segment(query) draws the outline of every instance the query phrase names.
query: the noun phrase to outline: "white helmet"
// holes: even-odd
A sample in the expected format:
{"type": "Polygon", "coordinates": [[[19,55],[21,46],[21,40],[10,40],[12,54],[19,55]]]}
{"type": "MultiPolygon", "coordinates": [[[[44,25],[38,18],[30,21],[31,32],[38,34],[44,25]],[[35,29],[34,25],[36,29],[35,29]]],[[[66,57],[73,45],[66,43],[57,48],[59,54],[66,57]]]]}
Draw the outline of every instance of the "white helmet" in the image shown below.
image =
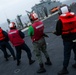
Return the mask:
{"type": "Polygon", "coordinates": [[[71,11],[72,10],[68,7],[70,6],[64,5],[62,6],[60,6],[59,11],[59,15],[64,14],[71,11]]]}
{"type": "Polygon", "coordinates": [[[16,28],[16,26],[14,22],[11,22],[9,25],[9,27],[10,29],[15,28],[16,28]]]}

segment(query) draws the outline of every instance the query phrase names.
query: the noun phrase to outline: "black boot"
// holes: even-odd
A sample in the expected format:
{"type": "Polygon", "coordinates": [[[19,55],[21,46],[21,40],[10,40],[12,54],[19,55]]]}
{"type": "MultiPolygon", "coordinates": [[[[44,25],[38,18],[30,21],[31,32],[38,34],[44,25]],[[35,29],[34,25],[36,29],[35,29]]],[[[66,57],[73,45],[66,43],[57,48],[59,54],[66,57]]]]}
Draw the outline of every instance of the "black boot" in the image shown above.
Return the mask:
{"type": "Polygon", "coordinates": [[[72,66],[72,67],[76,69],[76,61],[72,66]]]}
{"type": "Polygon", "coordinates": [[[21,62],[20,60],[17,60],[17,66],[19,66],[21,62]]]}
{"type": "Polygon", "coordinates": [[[5,56],[6,61],[8,61],[8,58],[12,56],[8,54],[6,58],[5,56]]]}
{"type": "Polygon", "coordinates": [[[7,55],[7,58],[11,57],[11,55],[7,55]]]}
{"type": "Polygon", "coordinates": [[[47,65],[52,65],[52,64],[49,57],[48,57],[46,62],[44,63],[47,65]]]}
{"type": "Polygon", "coordinates": [[[58,72],[58,75],[62,75],[67,74],[69,73],[67,69],[68,68],[63,68],[62,70],[58,72]]]}
{"type": "Polygon", "coordinates": [[[38,65],[40,65],[39,71],[38,69],[37,73],[43,73],[47,71],[45,69],[43,63],[38,65]]]}
{"type": "Polygon", "coordinates": [[[31,65],[36,61],[31,59],[30,59],[29,61],[29,65],[31,65]]]}
{"type": "Polygon", "coordinates": [[[16,57],[14,55],[13,60],[16,60],[16,57]]]}
{"type": "Polygon", "coordinates": [[[6,61],[8,61],[8,58],[5,58],[6,61]]]}

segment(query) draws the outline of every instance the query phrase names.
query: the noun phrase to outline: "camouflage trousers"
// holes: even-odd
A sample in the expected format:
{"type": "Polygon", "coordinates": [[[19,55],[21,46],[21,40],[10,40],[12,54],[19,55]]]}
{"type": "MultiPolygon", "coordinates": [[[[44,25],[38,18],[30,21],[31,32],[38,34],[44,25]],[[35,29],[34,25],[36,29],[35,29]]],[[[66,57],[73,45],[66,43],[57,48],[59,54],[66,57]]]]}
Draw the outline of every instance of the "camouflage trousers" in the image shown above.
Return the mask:
{"type": "Polygon", "coordinates": [[[42,56],[41,51],[43,53],[46,59],[49,57],[49,56],[46,50],[46,43],[44,37],[39,40],[34,42],[33,41],[34,51],[34,52],[39,63],[40,64],[42,64],[43,63],[42,58],[42,56]]]}

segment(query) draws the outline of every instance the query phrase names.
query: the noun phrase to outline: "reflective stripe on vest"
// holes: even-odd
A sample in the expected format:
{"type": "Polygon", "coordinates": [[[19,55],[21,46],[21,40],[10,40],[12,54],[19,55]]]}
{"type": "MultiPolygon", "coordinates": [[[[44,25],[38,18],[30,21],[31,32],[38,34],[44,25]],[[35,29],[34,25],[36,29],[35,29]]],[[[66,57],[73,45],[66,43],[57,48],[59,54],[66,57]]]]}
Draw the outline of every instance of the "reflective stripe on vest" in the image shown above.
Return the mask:
{"type": "Polygon", "coordinates": [[[34,30],[34,35],[32,37],[32,41],[37,41],[43,37],[43,33],[44,27],[43,23],[40,21],[36,21],[38,22],[34,22],[32,26],[33,26],[34,30]]]}
{"type": "Polygon", "coordinates": [[[19,31],[15,29],[16,30],[10,30],[8,33],[9,38],[11,42],[14,46],[18,46],[24,43],[24,40],[20,37],[19,32],[19,31]]]}

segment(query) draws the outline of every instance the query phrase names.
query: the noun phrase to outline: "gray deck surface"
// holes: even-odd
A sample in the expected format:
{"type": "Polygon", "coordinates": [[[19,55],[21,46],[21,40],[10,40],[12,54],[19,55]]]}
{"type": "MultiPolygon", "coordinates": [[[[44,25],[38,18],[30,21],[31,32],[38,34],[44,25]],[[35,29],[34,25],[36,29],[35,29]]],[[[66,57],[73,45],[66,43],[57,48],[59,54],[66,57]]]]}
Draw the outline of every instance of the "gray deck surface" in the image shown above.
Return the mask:
{"type": "MultiPolygon", "coordinates": [[[[8,62],[6,62],[3,56],[3,54],[1,50],[0,51],[0,75],[39,75],[39,74],[36,73],[37,69],[39,68],[37,60],[33,65],[30,66],[28,63],[28,61],[27,57],[26,52],[22,51],[21,65],[20,66],[16,66],[16,61],[13,61],[12,57],[10,57],[8,62]]],[[[47,50],[48,52],[53,65],[51,66],[46,66],[45,64],[46,71],[48,72],[41,74],[40,75],[57,75],[58,71],[60,71],[62,69],[63,59],[63,45],[62,40],[60,36],[56,36],[53,34],[49,33],[48,36],[49,34],[49,38],[46,38],[47,46],[47,50]]],[[[48,31],[54,31],[55,29],[56,22],[58,18],[58,15],[57,14],[49,18],[44,21],[45,28],[45,32],[48,31]]],[[[71,56],[71,57],[68,68],[69,74],[67,75],[76,75],[76,69],[74,69],[73,70],[72,65],[74,62],[74,55],[72,51],[71,56]]],[[[25,39],[24,39],[26,43],[30,48],[32,53],[32,58],[35,59],[36,59],[34,54],[33,51],[33,47],[30,37],[25,37],[25,39]]],[[[76,14],[76,5],[72,7],[72,9],[76,14]]],[[[46,61],[44,56],[42,53],[43,57],[43,62],[44,62],[46,61]]],[[[23,32],[26,34],[24,35],[27,35],[27,31],[23,32]]]]}

